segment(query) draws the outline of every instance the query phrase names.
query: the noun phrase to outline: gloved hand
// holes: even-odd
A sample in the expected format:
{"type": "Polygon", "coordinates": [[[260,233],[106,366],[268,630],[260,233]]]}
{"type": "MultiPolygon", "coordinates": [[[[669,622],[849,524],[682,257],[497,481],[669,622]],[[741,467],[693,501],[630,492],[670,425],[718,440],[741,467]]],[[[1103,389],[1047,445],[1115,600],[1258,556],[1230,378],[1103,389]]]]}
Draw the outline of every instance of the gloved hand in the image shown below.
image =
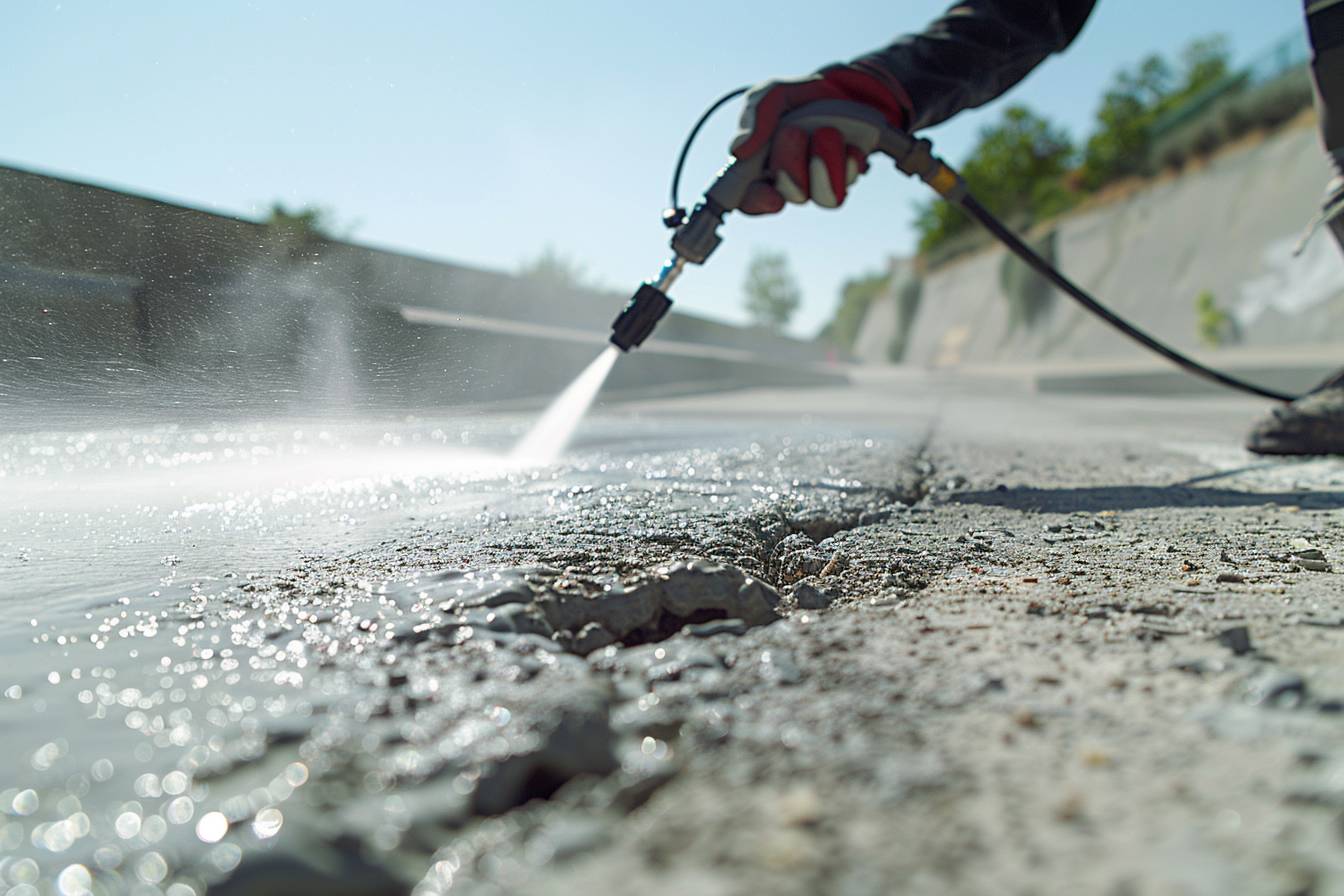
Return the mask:
{"type": "Polygon", "coordinates": [[[846,145],[838,129],[823,127],[810,134],[791,126],[779,127],[780,117],[799,106],[819,100],[849,100],[877,108],[894,127],[903,128],[910,117],[910,103],[902,86],[883,72],[860,64],[856,66],[833,65],[807,78],[769,81],[753,88],[746,96],[739,131],[730,148],[736,158],[746,158],[767,151],[766,177],[750,186],[739,210],[747,214],[772,214],[782,210],[786,201],[800,204],[811,200],[822,207],[836,208],[845,200],[849,186],[869,168],[866,156],[855,147],[846,145]]]}

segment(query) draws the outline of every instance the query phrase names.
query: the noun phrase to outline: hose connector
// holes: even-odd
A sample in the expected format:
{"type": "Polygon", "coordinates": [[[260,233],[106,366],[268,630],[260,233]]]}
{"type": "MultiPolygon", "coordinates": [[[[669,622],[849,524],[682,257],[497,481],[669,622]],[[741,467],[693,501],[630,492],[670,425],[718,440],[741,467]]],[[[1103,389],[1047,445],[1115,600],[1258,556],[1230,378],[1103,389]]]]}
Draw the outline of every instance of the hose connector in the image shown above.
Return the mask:
{"type": "Polygon", "coordinates": [[[677,257],[694,264],[703,264],[723,241],[718,231],[723,224],[726,210],[711,197],[707,196],[696,204],[688,218],[676,230],[671,240],[671,246],[677,257]]]}

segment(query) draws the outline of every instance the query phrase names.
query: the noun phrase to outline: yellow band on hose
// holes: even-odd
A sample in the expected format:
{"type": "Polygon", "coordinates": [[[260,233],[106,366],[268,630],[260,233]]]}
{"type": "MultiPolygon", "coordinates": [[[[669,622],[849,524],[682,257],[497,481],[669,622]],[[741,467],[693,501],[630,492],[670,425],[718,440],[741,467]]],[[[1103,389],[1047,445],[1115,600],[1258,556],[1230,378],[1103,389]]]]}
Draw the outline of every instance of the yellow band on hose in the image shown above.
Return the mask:
{"type": "Polygon", "coordinates": [[[945,165],[941,165],[938,170],[931,176],[926,181],[933,189],[941,195],[945,196],[957,186],[958,176],[952,169],[945,165]]]}

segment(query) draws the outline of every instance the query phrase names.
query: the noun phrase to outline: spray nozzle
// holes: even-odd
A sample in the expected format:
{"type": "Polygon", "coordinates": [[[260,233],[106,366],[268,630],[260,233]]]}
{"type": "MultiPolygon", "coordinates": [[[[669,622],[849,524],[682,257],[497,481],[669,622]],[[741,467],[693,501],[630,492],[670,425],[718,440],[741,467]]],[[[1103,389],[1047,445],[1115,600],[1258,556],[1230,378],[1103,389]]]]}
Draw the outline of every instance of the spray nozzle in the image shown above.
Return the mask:
{"type": "MultiPolygon", "coordinates": [[[[674,231],[670,242],[674,255],[657,277],[641,286],[614,323],[610,341],[625,352],[641,344],[672,305],[667,292],[686,264],[703,264],[723,241],[719,231],[728,212],[739,208],[750,186],[767,173],[765,153],[745,159],[733,159],[719,171],[699,202],[688,211],[677,200],[680,173],[692,140],[711,112],[744,91],[745,87],[720,98],[692,129],[675,167],[671,194],[672,204],[662,214],[663,224],[674,231]]],[[[815,101],[789,113],[783,121],[810,132],[821,127],[837,127],[848,142],[867,153],[879,149],[900,160],[910,155],[912,140],[889,127],[880,112],[864,105],[845,101],[815,101]]]]}
{"type": "Polygon", "coordinates": [[[662,268],[657,278],[642,284],[613,323],[610,342],[625,352],[643,343],[673,304],[667,293],[684,268],[687,260],[675,254],[662,268]]]}
{"type": "Polygon", "coordinates": [[[672,302],[661,290],[649,283],[643,283],[613,323],[610,342],[626,353],[632,348],[640,345],[652,332],[659,321],[671,307],[672,302]]]}

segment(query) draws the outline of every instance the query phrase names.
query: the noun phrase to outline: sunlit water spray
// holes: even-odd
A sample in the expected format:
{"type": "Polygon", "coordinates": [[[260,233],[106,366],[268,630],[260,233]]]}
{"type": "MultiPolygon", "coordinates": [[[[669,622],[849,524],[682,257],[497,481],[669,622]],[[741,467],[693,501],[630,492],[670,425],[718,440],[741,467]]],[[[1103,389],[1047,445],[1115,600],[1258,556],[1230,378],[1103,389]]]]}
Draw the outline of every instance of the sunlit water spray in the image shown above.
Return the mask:
{"type": "Polygon", "coordinates": [[[515,460],[542,464],[554,462],[562,453],[602,386],[620,354],[616,346],[609,346],[556,398],[537,422],[512,451],[511,457],[515,460]]]}

